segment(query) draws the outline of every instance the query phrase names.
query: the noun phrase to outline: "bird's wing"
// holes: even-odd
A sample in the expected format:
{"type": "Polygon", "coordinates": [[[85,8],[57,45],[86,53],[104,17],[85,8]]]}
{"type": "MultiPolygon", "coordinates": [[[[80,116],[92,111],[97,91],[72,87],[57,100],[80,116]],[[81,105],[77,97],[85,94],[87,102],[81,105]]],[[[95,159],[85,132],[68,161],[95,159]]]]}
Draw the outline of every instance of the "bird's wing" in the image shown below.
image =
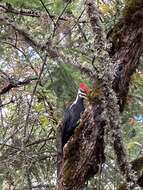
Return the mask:
{"type": "Polygon", "coordinates": [[[71,118],[70,115],[70,107],[66,109],[64,114],[63,125],[63,129],[65,129],[65,128],[68,124],[69,123],[71,118]]]}

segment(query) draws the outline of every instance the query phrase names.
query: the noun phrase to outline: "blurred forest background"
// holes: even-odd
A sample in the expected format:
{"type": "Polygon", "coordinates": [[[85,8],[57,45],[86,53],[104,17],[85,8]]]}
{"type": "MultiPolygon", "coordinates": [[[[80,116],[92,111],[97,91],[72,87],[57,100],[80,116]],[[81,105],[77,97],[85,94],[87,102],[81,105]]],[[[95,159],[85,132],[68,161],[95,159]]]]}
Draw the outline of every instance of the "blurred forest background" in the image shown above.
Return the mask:
{"type": "MultiPolygon", "coordinates": [[[[69,0],[2,0],[0,2],[0,99],[0,189],[5,190],[38,190],[53,189],[57,179],[56,175],[57,166],[56,131],[58,123],[62,120],[64,111],[67,105],[74,100],[80,82],[84,82],[91,86],[93,86],[85,71],[88,68],[93,69],[94,65],[92,64],[93,56],[93,36],[90,25],[87,20],[87,17],[84,6],[84,1],[80,0],[71,1],[69,0]]],[[[125,109],[122,115],[122,129],[124,137],[124,141],[128,150],[128,154],[130,161],[142,156],[143,144],[143,59],[141,56],[140,62],[140,66],[137,71],[133,76],[130,84],[130,88],[125,109]]],[[[112,149],[109,145],[106,149],[106,161],[103,171],[87,182],[85,189],[90,190],[94,189],[95,184],[100,190],[113,190],[117,188],[121,181],[125,181],[118,170],[112,149]]],[[[107,34],[117,22],[127,1],[121,0],[95,0],[96,3],[101,13],[101,19],[107,34]]],[[[94,64],[96,65],[96,59],[94,64]]]]}

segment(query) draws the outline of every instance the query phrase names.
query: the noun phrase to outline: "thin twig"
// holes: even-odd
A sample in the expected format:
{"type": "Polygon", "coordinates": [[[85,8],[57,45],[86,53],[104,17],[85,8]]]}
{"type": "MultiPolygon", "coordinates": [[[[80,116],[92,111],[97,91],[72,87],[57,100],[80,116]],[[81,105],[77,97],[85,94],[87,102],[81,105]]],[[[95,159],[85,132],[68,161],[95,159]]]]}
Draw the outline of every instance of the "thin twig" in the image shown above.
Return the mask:
{"type": "Polygon", "coordinates": [[[53,32],[52,37],[53,38],[55,34],[57,27],[59,21],[62,16],[65,12],[68,6],[71,2],[71,0],[68,0],[67,4],[66,4],[61,13],[58,17],[55,23],[53,32]]]}
{"type": "Polygon", "coordinates": [[[48,14],[54,25],[55,27],[55,22],[52,16],[47,8],[42,0],[39,0],[48,14]]]}
{"type": "MultiPolygon", "coordinates": [[[[71,28],[71,32],[77,25],[78,22],[79,24],[79,21],[83,14],[85,10],[85,8],[84,8],[80,15],[77,19],[75,23],[71,28]]],[[[64,34],[62,38],[58,41],[56,45],[57,45],[69,34],[64,34]]]]}
{"type": "Polygon", "coordinates": [[[43,72],[44,71],[44,67],[46,63],[47,59],[47,55],[46,55],[44,60],[43,61],[43,62],[39,75],[38,79],[34,88],[33,91],[30,102],[27,115],[26,118],[24,129],[24,137],[26,137],[26,133],[28,125],[30,113],[32,106],[34,96],[39,83],[43,72]]]}
{"type": "Polygon", "coordinates": [[[0,95],[2,95],[8,92],[13,88],[15,88],[19,87],[23,85],[29,84],[32,80],[37,80],[37,77],[33,78],[29,78],[31,77],[27,78],[21,81],[18,81],[13,79],[9,79],[9,84],[0,91],[0,95]]]}

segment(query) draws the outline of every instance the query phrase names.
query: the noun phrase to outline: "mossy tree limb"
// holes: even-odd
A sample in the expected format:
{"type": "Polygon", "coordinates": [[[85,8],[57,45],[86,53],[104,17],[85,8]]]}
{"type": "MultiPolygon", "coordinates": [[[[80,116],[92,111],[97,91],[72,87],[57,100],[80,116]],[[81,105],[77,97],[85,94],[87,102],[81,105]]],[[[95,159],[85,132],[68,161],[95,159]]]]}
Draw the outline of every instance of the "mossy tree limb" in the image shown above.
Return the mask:
{"type": "Polygon", "coordinates": [[[79,190],[83,188],[84,184],[83,182],[91,177],[96,173],[97,173],[101,163],[103,163],[105,159],[104,154],[104,137],[105,121],[103,116],[102,118],[103,111],[102,107],[98,105],[90,105],[85,111],[81,119],[80,127],[77,128],[74,135],[65,147],[64,149],[64,153],[63,164],[56,189],[64,190],[65,189],[69,190],[73,189],[76,190],[80,189],[79,190]]]}
{"type": "MultiPolygon", "coordinates": [[[[143,156],[141,156],[141,157],[134,160],[130,163],[132,167],[134,170],[135,171],[137,172],[139,176],[138,181],[139,185],[143,188],[143,175],[142,171],[143,167],[143,156]]],[[[127,189],[124,183],[122,183],[122,185],[121,183],[117,189],[118,190],[127,190],[127,189]]]]}
{"type": "MultiPolygon", "coordinates": [[[[94,175],[98,172],[98,168],[100,164],[104,161],[104,131],[106,126],[105,122],[101,116],[103,112],[98,115],[97,108],[101,111],[101,104],[96,105],[90,105],[86,110],[81,119],[80,127],[75,131],[75,135],[73,137],[69,142],[66,147],[64,151],[64,161],[59,180],[55,190],[62,189],[60,190],[69,189],[82,189],[84,185],[85,181],[89,179],[89,177],[94,175]],[[88,133],[88,140],[84,138],[88,133]],[[99,138],[102,143],[98,144],[99,138]]],[[[117,95],[119,101],[120,111],[123,111],[127,96],[129,87],[130,80],[132,75],[135,71],[139,63],[139,58],[143,51],[143,18],[140,17],[140,22],[138,23],[132,18],[142,9],[142,5],[136,9],[132,13],[131,19],[126,19],[130,15],[124,15],[124,16],[115,27],[112,32],[112,36],[116,44],[112,58],[116,69],[120,68],[120,73],[115,78],[113,82],[113,88],[117,95]],[[118,27],[118,29],[115,28],[118,27]]],[[[117,157],[118,162],[121,155],[124,157],[123,153],[120,149],[120,143],[116,141],[118,138],[114,141],[114,147],[117,157]]],[[[121,169],[126,173],[126,167],[120,163],[119,164],[121,169]]],[[[128,6],[124,10],[128,10],[131,8],[128,6]]]]}

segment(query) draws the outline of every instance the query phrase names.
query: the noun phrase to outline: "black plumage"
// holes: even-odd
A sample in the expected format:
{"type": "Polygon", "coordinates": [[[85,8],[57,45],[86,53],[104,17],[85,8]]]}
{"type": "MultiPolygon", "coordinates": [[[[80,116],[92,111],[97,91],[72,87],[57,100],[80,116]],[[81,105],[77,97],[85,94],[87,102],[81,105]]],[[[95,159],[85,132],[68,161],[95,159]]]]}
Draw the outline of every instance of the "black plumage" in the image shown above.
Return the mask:
{"type": "Polygon", "coordinates": [[[63,126],[62,139],[62,149],[64,146],[73,134],[74,132],[74,130],[77,126],[78,125],[81,114],[83,113],[85,108],[84,105],[84,96],[80,96],[80,94],[78,94],[75,102],[73,102],[73,104],[65,110],[63,126]]]}

